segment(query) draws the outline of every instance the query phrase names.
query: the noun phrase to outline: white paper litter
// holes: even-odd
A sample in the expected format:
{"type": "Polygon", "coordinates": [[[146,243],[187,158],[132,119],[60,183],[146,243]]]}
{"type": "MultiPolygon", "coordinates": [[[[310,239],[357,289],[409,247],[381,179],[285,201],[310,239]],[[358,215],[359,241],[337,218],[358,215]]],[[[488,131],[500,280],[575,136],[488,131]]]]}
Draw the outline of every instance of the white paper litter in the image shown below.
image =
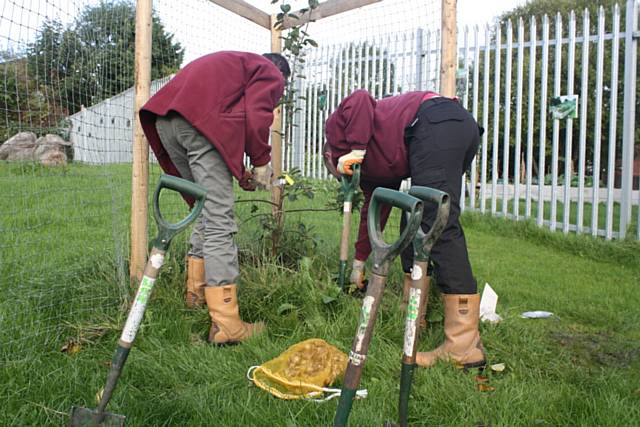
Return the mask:
{"type": "Polygon", "coordinates": [[[496,313],[496,309],[498,300],[498,296],[497,294],[488,283],[485,283],[480,303],[480,319],[484,322],[489,322],[494,324],[498,323],[502,320],[501,316],[496,313]]]}
{"type": "Polygon", "coordinates": [[[490,366],[490,369],[493,371],[498,372],[502,372],[505,370],[506,366],[504,363],[497,363],[499,364],[494,364],[490,366]]]}
{"type": "Polygon", "coordinates": [[[539,311],[530,311],[522,313],[521,316],[523,318],[529,318],[533,319],[540,318],[549,318],[554,316],[555,315],[551,312],[537,310],[539,311]]]}

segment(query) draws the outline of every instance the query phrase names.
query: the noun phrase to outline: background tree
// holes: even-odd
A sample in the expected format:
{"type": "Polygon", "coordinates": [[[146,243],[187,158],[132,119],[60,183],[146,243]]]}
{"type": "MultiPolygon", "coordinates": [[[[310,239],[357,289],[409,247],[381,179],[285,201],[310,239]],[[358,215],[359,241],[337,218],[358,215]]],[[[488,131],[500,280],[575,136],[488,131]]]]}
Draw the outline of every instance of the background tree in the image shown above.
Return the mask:
{"type": "Polygon", "coordinates": [[[24,130],[30,130],[39,135],[56,131],[59,127],[59,121],[64,115],[64,108],[59,104],[48,98],[47,93],[40,90],[36,81],[29,76],[26,58],[17,56],[14,52],[0,52],[0,99],[0,107],[4,114],[4,120],[0,121],[0,144],[18,132],[24,130]]]}
{"type": "MultiPolygon", "coordinates": [[[[576,38],[582,37],[584,11],[588,9],[590,35],[597,35],[598,13],[601,5],[605,13],[605,32],[611,32],[613,25],[613,7],[617,2],[613,0],[601,0],[597,2],[590,0],[533,0],[525,4],[503,14],[498,18],[501,28],[501,43],[505,45],[508,20],[513,24],[513,43],[517,42],[517,31],[519,19],[523,20],[525,31],[525,42],[529,41],[530,34],[531,16],[536,18],[536,36],[539,43],[542,38],[542,25],[545,14],[549,19],[549,39],[554,40],[556,14],[560,13],[562,17],[562,36],[566,39],[569,35],[569,13],[575,10],[576,38]]],[[[591,41],[589,48],[588,97],[586,148],[586,166],[589,171],[593,161],[595,110],[596,70],[597,41],[591,41]]],[[[602,107],[601,164],[606,166],[609,136],[608,128],[610,117],[610,94],[612,41],[607,39],[604,43],[604,57],[602,107]]],[[[501,123],[499,141],[501,147],[503,143],[504,121],[504,92],[506,83],[511,85],[511,124],[510,145],[514,144],[515,139],[516,83],[517,48],[512,50],[512,80],[505,83],[506,51],[501,51],[501,94],[500,119],[501,123]]],[[[542,47],[537,47],[536,54],[535,117],[534,126],[534,158],[537,165],[540,130],[539,120],[542,60],[542,47]]],[[[526,117],[527,111],[530,49],[527,45],[524,50],[523,97],[523,128],[522,141],[524,150],[526,139],[526,117]]],[[[618,141],[621,137],[622,120],[624,61],[624,40],[620,40],[618,87],[618,141]]],[[[582,43],[576,43],[573,93],[581,95],[582,75],[582,43]]],[[[554,79],[554,65],[555,45],[549,45],[547,85],[548,101],[553,97],[554,79]]],[[[575,171],[579,153],[578,147],[580,131],[579,120],[574,120],[572,135],[572,166],[570,170],[575,171]]],[[[568,45],[562,46],[561,94],[567,94],[568,62],[568,45]]],[[[547,115],[546,172],[550,169],[553,119],[547,115]]],[[[566,121],[560,121],[559,170],[564,171],[564,143],[566,136],[566,121]]],[[[482,86],[484,75],[484,52],[480,52],[479,84],[482,86]]],[[[492,50],[491,57],[490,94],[494,88],[493,74],[496,57],[492,50]]],[[[625,11],[624,2],[621,6],[620,30],[624,31],[625,11]]],[[[514,153],[511,149],[510,176],[513,177],[514,153]]],[[[492,144],[493,129],[488,129],[489,144],[492,144]]],[[[489,109],[489,124],[493,119],[493,109],[489,109]]],[[[501,149],[499,165],[503,163],[501,149]]],[[[492,40],[495,44],[495,33],[492,40]]],[[[482,87],[479,92],[482,97],[482,87]]]]}
{"type": "MultiPolygon", "coordinates": [[[[45,22],[40,29],[36,40],[29,46],[27,53],[30,76],[41,85],[48,86],[51,96],[65,106],[69,114],[79,111],[82,105],[89,106],[115,95],[133,86],[134,82],[135,8],[134,4],[128,1],[104,1],[97,5],[85,7],[72,24],[65,28],[60,22],[52,21],[45,22]]],[[[184,56],[184,51],[179,42],[174,42],[172,34],[166,32],[158,17],[153,15],[152,67],[152,79],[156,79],[173,73],[179,69],[184,56]]]]}

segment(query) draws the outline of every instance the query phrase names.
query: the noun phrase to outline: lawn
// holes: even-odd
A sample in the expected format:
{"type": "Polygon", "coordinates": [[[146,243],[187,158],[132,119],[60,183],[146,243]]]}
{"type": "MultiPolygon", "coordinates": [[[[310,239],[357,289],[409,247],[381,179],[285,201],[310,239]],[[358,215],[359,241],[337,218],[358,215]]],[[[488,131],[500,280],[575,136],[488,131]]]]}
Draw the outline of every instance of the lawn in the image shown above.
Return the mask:
{"type": "MultiPolygon", "coordinates": [[[[410,404],[411,425],[476,426],[615,426],[640,424],[640,243],[632,241],[611,242],[541,230],[531,224],[467,214],[463,218],[472,264],[480,287],[489,282],[499,295],[498,313],[505,319],[498,325],[481,324],[481,332],[490,363],[505,363],[504,372],[485,371],[491,391],[479,391],[474,372],[465,373],[445,364],[416,371],[410,404]],[[552,319],[522,319],[521,312],[542,309],[556,313],[552,319]]],[[[4,196],[0,201],[0,330],[0,426],[66,425],[71,405],[96,407],[96,393],[103,387],[110,360],[133,292],[128,285],[128,225],[130,170],[128,166],[96,167],[73,165],[63,170],[0,165],[0,181],[4,196]]],[[[281,261],[265,256],[259,237],[266,233],[260,216],[269,210],[269,204],[246,200],[267,199],[267,193],[238,193],[237,210],[242,267],[240,299],[243,318],[266,321],[269,331],[240,346],[219,349],[205,343],[209,322],[206,310],[188,311],[182,301],[186,240],[184,235],[174,241],[139,334],[109,408],[128,417],[128,426],[330,426],[338,402],[282,401],[251,385],[244,376],[248,368],[277,356],[290,345],[311,337],[323,338],[348,353],[356,326],[361,301],[345,295],[331,301],[341,220],[338,210],[325,210],[334,186],[320,184],[312,201],[303,198],[287,205],[288,210],[312,209],[316,211],[290,213],[281,261]]],[[[396,417],[404,321],[398,309],[401,272],[397,260],[391,270],[361,386],[368,389],[369,397],[354,403],[350,419],[352,426],[373,426],[396,417]]],[[[428,314],[429,325],[419,344],[421,351],[435,347],[442,339],[441,305],[434,290],[428,314]]],[[[170,216],[177,218],[186,212],[177,197],[162,198],[170,216]]],[[[385,235],[392,239],[399,218],[396,212],[385,235]]]]}

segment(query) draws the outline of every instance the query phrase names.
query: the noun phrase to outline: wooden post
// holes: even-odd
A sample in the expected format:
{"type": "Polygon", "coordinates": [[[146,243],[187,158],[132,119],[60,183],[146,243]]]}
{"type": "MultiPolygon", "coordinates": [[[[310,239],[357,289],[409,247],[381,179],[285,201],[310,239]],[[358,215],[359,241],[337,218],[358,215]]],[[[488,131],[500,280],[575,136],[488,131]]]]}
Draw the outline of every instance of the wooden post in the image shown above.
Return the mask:
{"type": "Polygon", "coordinates": [[[444,96],[451,97],[455,96],[456,90],[457,52],[457,0],[442,0],[441,7],[442,11],[441,16],[441,31],[442,35],[441,42],[441,58],[440,81],[440,94],[444,96]]]}
{"type": "Polygon", "coordinates": [[[146,262],[148,241],[148,206],[149,166],[148,162],[149,148],[143,132],[139,118],[139,110],[150,97],[151,63],[152,31],[152,0],[137,0],[136,7],[135,42],[135,99],[134,118],[135,122],[133,148],[131,226],[130,279],[137,284],[142,276],[146,262]]]}
{"type": "MultiPolygon", "coordinates": [[[[282,107],[278,106],[274,111],[274,118],[271,130],[271,162],[275,184],[272,187],[272,202],[274,202],[272,210],[273,215],[276,222],[276,230],[273,236],[273,244],[274,256],[279,236],[279,230],[282,223],[283,184],[280,183],[279,178],[282,174],[282,107]]],[[[282,53],[281,30],[274,27],[276,20],[276,15],[271,15],[271,53],[282,53]]]]}

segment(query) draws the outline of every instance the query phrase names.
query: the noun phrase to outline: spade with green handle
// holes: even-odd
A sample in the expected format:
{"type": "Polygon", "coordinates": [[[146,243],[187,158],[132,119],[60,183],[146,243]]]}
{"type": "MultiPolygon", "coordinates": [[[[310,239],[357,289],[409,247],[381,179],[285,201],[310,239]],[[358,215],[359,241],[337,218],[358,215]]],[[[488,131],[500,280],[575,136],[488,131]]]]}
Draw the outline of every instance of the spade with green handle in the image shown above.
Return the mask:
{"type": "Polygon", "coordinates": [[[334,427],[342,427],[346,426],[356,392],[359,384],[372,335],[377,313],[381,300],[391,261],[410,243],[419,227],[422,216],[423,205],[420,200],[410,195],[397,191],[385,188],[377,188],[373,193],[371,200],[367,219],[369,238],[371,242],[373,259],[373,272],[362,305],[360,318],[350,353],[338,407],[334,420],[334,427]],[[381,224],[381,206],[382,202],[407,211],[408,219],[407,226],[398,239],[392,245],[384,242],[381,224]]]}
{"type": "Polygon", "coordinates": [[[345,288],[347,262],[348,258],[349,246],[350,229],[352,214],[352,207],[353,197],[358,188],[360,180],[360,164],[354,164],[352,167],[353,175],[341,175],[341,189],[344,198],[343,207],[343,222],[340,246],[339,258],[340,262],[339,267],[338,285],[343,291],[345,288]]]}
{"type": "Polygon", "coordinates": [[[70,427],[100,426],[119,427],[124,425],[126,417],[122,415],[105,412],[106,407],[117,384],[141,323],[159,271],[164,262],[164,257],[172,239],[196,219],[200,214],[205,202],[206,190],[198,184],[173,176],[162,175],[155,191],[153,205],[154,209],[153,213],[158,229],[158,233],[153,243],[152,249],[133,303],[113,357],[105,388],[100,399],[97,409],[78,407],[72,407],[70,427]],[[175,224],[167,222],[160,213],[159,200],[160,193],[163,188],[173,190],[193,198],[196,202],[190,213],[183,219],[175,224]]]}
{"type": "MultiPolygon", "coordinates": [[[[448,193],[428,187],[420,186],[414,186],[409,190],[409,194],[423,201],[426,210],[430,204],[437,206],[436,217],[428,232],[419,227],[413,240],[413,248],[414,260],[411,272],[412,283],[409,292],[409,299],[406,312],[405,329],[400,384],[399,405],[399,427],[408,427],[408,411],[410,391],[415,365],[417,345],[420,329],[420,319],[424,317],[428,293],[428,279],[427,272],[431,250],[439,238],[448,221],[450,209],[450,199],[448,193]]],[[[395,425],[387,421],[386,427],[395,425]]]]}

